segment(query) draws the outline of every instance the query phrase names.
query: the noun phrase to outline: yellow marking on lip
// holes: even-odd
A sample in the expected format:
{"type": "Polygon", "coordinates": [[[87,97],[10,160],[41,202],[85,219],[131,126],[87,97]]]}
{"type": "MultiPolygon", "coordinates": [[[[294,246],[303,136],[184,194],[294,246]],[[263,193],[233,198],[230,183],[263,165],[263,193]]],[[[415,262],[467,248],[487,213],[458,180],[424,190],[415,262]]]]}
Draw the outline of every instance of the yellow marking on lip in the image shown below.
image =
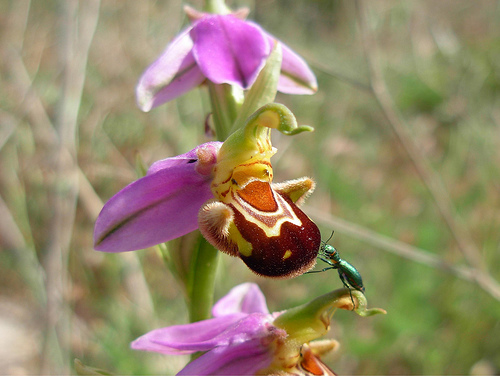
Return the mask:
{"type": "Polygon", "coordinates": [[[234,223],[233,222],[230,226],[228,233],[230,234],[229,236],[232,241],[237,245],[239,253],[243,255],[243,256],[250,257],[252,253],[253,248],[252,244],[244,239],[239,231],[236,227],[234,223]]]}
{"type": "Polygon", "coordinates": [[[284,253],[284,254],[282,258],[284,260],[285,260],[291,256],[292,255],[292,251],[288,250],[284,253]]]}

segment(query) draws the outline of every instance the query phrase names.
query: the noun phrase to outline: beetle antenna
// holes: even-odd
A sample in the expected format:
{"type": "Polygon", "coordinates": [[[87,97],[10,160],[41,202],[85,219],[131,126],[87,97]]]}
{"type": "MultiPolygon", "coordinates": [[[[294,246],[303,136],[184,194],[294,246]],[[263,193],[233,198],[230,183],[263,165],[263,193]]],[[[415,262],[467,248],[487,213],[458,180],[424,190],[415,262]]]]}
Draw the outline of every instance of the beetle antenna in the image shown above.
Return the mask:
{"type": "Polygon", "coordinates": [[[332,232],[330,236],[327,240],[328,241],[324,242],[325,244],[329,242],[333,236],[334,234],[334,230],[332,230],[332,232]]]}

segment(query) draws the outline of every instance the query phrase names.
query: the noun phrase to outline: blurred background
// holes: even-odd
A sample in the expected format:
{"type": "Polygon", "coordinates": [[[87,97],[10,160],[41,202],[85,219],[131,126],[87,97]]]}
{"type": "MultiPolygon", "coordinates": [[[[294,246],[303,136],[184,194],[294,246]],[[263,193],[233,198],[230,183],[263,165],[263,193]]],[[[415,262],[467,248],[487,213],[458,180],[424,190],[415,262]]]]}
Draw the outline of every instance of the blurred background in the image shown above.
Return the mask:
{"type": "MultiPolygon", "coordinates": [[[[362,273],[370,306],[387,309],[388,315],[363,318],[347,311],[336,312],[329,336],[340,341],[341,350],[323,359],[339,374],[500,374],[500,109],[500,2],[485,0],[397,1],[251,0],[229,2],[230,7],[248,6],[251,18],[303,55],[318,76],[319,90],[315,96],[278,96],[277,100],[291,108],[300,123],[314,126],[316,132],[293,137],[273,133],[273,143],[279,150],[273,161],[276,182],[308,175],[316,180],[317,188],[303,209],[319,224],[324,240],[335,230],[331,244],[362,273]]],[[[207,95],[202,87],[145,115],[135,105],[134,88],[141,73],[188,22],[182,10],[184,1],[85,0],[1,0],[0,160],[0,373],[11,375],[73,373],[73,359],[118,374],[175,374],[188,359],[129,350],[130,341],[157,327],[186,323],[187,317],[183,290],[165,267],[156,251],[147,250],[123,254],[103,254],[93,250],[92,236],[95,219],[105,201],[135,178],[137,158],[147,163],[185,152],[205,140],[202,133],[207,109],[207,95]]],[[[240,260],[221,255],[216,286],[216,300],[239,282],[254,281],[265,292],[271,312],[288,308],[342,286],[335,271],[308,275],[285,281],[268,280],[252,274],[240,260]]],[[[201,10],[203,2],[192,0],[189,5],[201,10]]]]}

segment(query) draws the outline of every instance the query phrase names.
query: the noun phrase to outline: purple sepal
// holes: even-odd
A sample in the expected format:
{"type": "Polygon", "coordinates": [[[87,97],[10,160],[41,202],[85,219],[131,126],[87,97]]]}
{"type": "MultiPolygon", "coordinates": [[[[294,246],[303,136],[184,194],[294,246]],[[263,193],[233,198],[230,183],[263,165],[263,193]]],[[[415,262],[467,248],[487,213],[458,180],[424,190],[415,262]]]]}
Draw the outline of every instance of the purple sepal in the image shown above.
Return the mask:
{"type": "Polygon", "coordinates": [[[185,375],[254,375],[258,371],[267,368],[272,363],[272,358],[269,354],[269,350],[261,344],[260,339],[254,339],[249,341],[241,343],[237,342],[228,346],[216,348],[193,361],[189,364],[177,374],[178,376],[185,375]]]}
{"type": "Polygon", "coordinates": [[[264,294],[262,292],[256,284],[252,283],[244,283],[232,288],[229,293],[219,300],[212,308],[212,315],[215,317],[219,317],[236,313],[245,313],[249,314],[254,313],[260,313],[269,314],[264,294]]]}
{"type": "MultiPolygon", "coordinates": [[[[137,102],[142,111],[148,111],[183,94],[199,85],[206,79],[218,84],[231,84],[246,89],[252,85],[265,64],[276,39],[254,23],[242,20],[230,14],[226,15],[206,14],[191,26],[183,30],[167,47],[157,60],[143,73],[136,89],[137,102]]],[[[314,94],[317,90],[316,77],[303,59],[282,42],[283,59],[278,86],[278,91],[289,94],[314,94]]]]}
{"type": "Polygon", "coordinates": [[[136,88],[136,96],[138,105],[140,109],[146,112],[159,105],[169,101],[185,93],[201,84],[206,79],[197,65],[192,53],[193,43],[189,34],[191,26],[180,33],[167,47],[157,60],[147,68],[141,77],[136,88]]]}
{"type": "Polygon", "coordinates": [[[267,334],[265,324],[267,316],[260,314],[255,314],[249,315],[241,313],[236,313],[227,316],[205,320],[189,324],[172,326],[154,330],[140,337],[131,344],[132,348],[138,350],[152,351],[171,355],[188,354],[199,351],[207,351],[220,346],[229,346],[234,342],[236,337],[241,342],[250,340],[254,338],[259,338],[267,334]]]}
{"type": "Polygon", "coordinates": [[[239,86],[245,90],[252,85],[270,53],[271,46],[260,27],[250,22],[241,20],[231,15],[211,15],[203,18],[195,23],[190,33],[194,43],[193,50],[194,57],[200,69],[209,80],[217,84],[225,83],[239,86]]]}
{"type": "Polygon", "coordinates": [[[146,176],[132,183],[113,196],[104,206],[96,222],[94,234],[94,242],[96,250],[107,252],[122,252],[146,248],[184,235],[198,228],[197,214],[200,208],[205,202],[213,197],[210,187],[211,175],[206,173],[215,162],[221,142],[211,142],[199,146],[186,154],[160,161],[152,165],[146,176]],[[199,152],[204,154],[205,162],[198,160],[199,152]]]}

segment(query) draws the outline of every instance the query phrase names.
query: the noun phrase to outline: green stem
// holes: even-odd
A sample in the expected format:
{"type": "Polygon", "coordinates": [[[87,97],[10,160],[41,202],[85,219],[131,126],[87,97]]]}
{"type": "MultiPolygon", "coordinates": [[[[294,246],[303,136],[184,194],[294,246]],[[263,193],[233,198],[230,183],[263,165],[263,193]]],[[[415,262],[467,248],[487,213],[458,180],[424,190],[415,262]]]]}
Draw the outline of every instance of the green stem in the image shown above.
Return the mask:
{"type": "Polygon", "coordinates": [[[201,236],[199,242],[193,254],[191,274],[189,289],[189,310],[190,322],[195,322],[211,318],[211,310],[213,303],[213,295],[219,252],[212,246],[201,236]]]}
{"type": "Polygon", "coordinates": [[[206,0],[205,3],[204,11],[208,13],[221,14],[228,14],[232,11],[227,6],[224,0],[206,0]]]}
{"type": "Polygon", "coordinates": [[[243,94],[239,88],[226,84],[215,84],[208,81],[209,94],[211,103],[213,120],[217,137],[218,140],[223,141],[229,136],[229,133],[236,119],[243,100],[243,94]]]}

